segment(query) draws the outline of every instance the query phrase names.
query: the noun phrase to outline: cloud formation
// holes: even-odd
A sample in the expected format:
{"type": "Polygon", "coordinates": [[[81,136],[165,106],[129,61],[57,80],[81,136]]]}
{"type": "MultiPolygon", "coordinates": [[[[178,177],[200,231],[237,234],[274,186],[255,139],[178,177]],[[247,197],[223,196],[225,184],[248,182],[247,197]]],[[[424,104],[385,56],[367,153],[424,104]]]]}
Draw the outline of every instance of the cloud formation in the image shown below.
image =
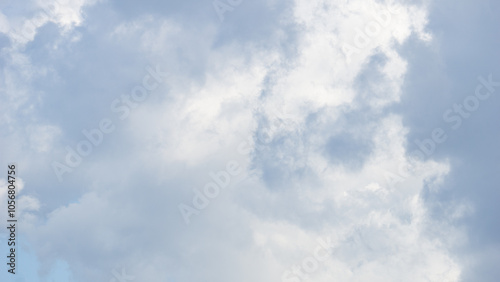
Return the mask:
{"type": "MultiPolygon", "coordinates": [[[[15,160],[20,166],[20,204],[21,234],[38,263],[29,266],[42,282],[59,275],[75,281],[115,281],[126,278],[132,281],[385,281],[460,281],[480,277],[482,281],[493,281],[494,268],[482,263],[499,257],[469,238],[489,238],[492,246],[498,246],[495,235],[484,224],[468,222],[478,213],[486,213],[478,204],[489,203],[482,193],[496,196],[491,187],[472,197],[469,189],[485,170],[488,175],[487,187],[493,186],[494,157],[483,163],[473,155],[494,151],[492,142],[477,140],[488,132],[470,136],[470,122],[491,121],[497,114],[484,103],[475,120],[464,120],[463,130],[447,131],[447,141],[428,157],[415,140],[433,139],[433,129],[443,127],[441,113],[474,92],[478,78],[494,72],[484,60],[470,71],[457,56],[462,53],[459,34],[443,35],[445,31],[460,29],[446,25],[455,21],[439,18],[444,8],[455,5],[423,1],[327,0],[301,1],[222,1],[217,10],[211,2],[185,1],[181,3],[150,1],[61,1],[4,4],[0,18],[0,61],[1,157],[3,163],[15,160]],[[68,147],[78,152],[79,144],[86,139],[93,149],[66,173],[54,170],[54,161],[68,166],[68,147]],[[145,77],[154,77],[151,68],[166,74],[153,88],[145,77]],[[468,141],[479,147],[484,142],[491,150],[463,150],[468,141]],[[99,128],[103,133],[98,143],[88,135],[99,128]],[[112,131],[103,131],[102,120],[114,125],[112,131]],[[483,233],[479,236],[469,230],[477,226],[483,233]],[[149,94],[138,97],[139,85],[149,94]],[[220,18],[224,4],[232,6],[220,18]],[[450,69],[456,65],[468,75],[450,69]]],[[[480,15],[466,12],[470,4],[461,4],[450,13],[462,16],[470,23],[480,15]]],[[[5,181],[0,186],[0,197],[6,194],[5,181]]],[[[493,2],[483,1],[490,9],[493,2]]]]}

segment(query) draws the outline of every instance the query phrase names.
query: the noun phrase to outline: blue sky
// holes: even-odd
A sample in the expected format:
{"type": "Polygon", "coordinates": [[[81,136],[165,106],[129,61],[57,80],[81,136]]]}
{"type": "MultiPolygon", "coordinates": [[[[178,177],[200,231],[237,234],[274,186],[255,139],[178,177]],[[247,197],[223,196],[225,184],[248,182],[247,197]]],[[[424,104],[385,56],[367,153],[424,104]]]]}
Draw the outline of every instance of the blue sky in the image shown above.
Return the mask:
{"type": "MultiPolygon", "coordinates": [[[[15,162],[18,167],[18,273],[13,277],[4,265],[0,277],[2,281],[164,281],[172,282],[229,281],[498,281],[500,257],[498,208],[499,142],[500,44],[499,21],[500,4],[493,0],[465,1],[334,0],[294,1],[116,1],[94,0],[26,1],[22,3],[7,0],[0,4],[0,162],[5,169],[0,178],[0,222],[7,222],[7,163],[15,162]]],[[[7,255],[7,229],[0,230],[0,252],[7,255]]]]}

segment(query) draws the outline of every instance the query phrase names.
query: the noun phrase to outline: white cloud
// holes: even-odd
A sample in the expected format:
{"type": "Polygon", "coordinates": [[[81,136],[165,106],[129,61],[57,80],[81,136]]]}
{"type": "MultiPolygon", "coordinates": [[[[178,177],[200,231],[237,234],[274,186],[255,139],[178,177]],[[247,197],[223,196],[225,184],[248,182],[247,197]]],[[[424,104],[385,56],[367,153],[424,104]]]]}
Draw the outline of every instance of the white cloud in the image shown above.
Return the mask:
{"type": "MultiPolygon", "coordinates": [[[[450,169],[448,161],[415,161],[408,159],[405,148],[407,131],[400,116],[389,112],[386,106],[399,102],[408,63],[395,50],[414,32],[421,40],[432,40],[425,31],[426,7],[371,1],[316,1],[295,1],[291,18],[297,30],[296,41],[283,40],[282,44],[294,44],[294,52],[286,53],[278,47],[270,48],[238,41],[217,45],[218,30],[212,25],[194,21],[195,29],[189,26],[190,18],[165,19],[157,15],[143,16],[113,25],[109,37],[121,44],[128,43],[141,62],[153,60],[174,74],[121,125],[108,145],[104,144],[78,173],[90,176],[79,200],[70,204],[64,202],[48,214],[36,214],[45,204],[32,197],[23,198],[24,207],[32,216],[26,228],[41,260],[48,264],[60,258],[68,262],[74,275],[84,281],[109,281],[112,268],[123,267],[140,281],[280,281],[284,272],[314,251],[318,238],[331,237],[334,245],[331,256],[311,277],[313,281],[458,281],[461,270],[448,249],[462,240],[461,231],[450,228],[451,223],[467,212],[466,204],[450,207],[450,222],[433,222],[420,198],[425,183],[436,179],[435,188],[450,169]],[[222,170],[228,161],[234,159],[248,171],[256,171],[257,175],[225,190],[186,227],[177,208],[178,203],[191,201],[192,190],[210,182],[209,172],[222,170]],[[353,45],[357,29],[364,30],[373,19],[375,14],[392,13],[390,22],[347,62],[343,44],[353,45]],[[386,57],[373,71],[380,75],[380,80],[370,81],[369,94],[361,96],[359,77],[368,67],[373,55],[386,57]],[[353,150],[359,165],[352,165],[342,158],[332,159],[343,150],[353,150]],[[249,155],[237,154],[238,144],[250,138],[254,151],[249,155]],[[355,148],[328,148],[329,141],[340,136],[355,148]],[[387,182],[387,172],[399,174],[407,167],[412,168],[397,183],[387,182]],[[259,145],[257,138],[265,130],[271,142],[259,145]]],[[[28,127],[26,139],[35,152],[49,152],[66,132],[55,125],[39,124],[28,127]]],[[[83,25],[82,7],[95,2],[80,1],[62,5],[52,20],[65,27],[83,25]]],[[[71,44],[82,44],[83,38],[71,44]]]]}
{"type": "Polygon", "coordinates": [[[73,28],[82,24],[83,20],[83,13],[82,9],[86,6],[94,5],[99,0],[84,0],[72,1],[66,0],[42,1],[38,0],[35,5],[31,6],[32,12],[32,16],[19,18],[18,17],[6,18],[5,16],[2,26],[8,26],[10,29],[3,28],[3,32],[8,34],[11,39],[19,46],[23,46],[34,39],[39,28],[50,22],[53,22],[62,28],[64,34],[73,28]]]}

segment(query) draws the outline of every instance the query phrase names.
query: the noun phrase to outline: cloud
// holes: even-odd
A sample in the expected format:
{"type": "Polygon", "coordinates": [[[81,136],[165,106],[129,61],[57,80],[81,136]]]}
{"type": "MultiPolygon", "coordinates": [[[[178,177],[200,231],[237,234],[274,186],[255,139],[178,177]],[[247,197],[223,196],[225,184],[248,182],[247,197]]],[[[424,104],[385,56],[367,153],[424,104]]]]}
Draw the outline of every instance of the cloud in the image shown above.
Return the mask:
{"type": "MultiPolygon", "coordinates": [[[[434,126],[433,118],[451,99],[430,96],[453,85],[441,83],[459,78],[447,78],[433,49],[441,38],[432,28],[432,5],[387,1],[296,1],[291,3],[283,1],[243,1],[220,22],[210,3],[83,1],[60,4],[51,16],[37,22],[34,33],[23,40],[15,39],[12,26],[19,28],[33,17],[19,17],[7,13],[0,15],[0,30],[10,38],[8,52],[2,55],[4,76],[1,80],[3,118],[0,124],[8,136],[0,143],[4,156],[25,165],[26,194],[20,202],[25,212],[24,232],[41,263],[39,277],[46,277],[55,263],[63,261],[77,281],[110,281],[122,269],[139,281],[300,281],[306,273],[313,281],[424,281],[459,281],[468,265],[454,253],[467,242],[467,232],[460,223],[476,209],[467,198],[441,202],[436,195],[446,194],[457,172],[455,155],[437,153],[433,158],[419,159],[410,154],[416,147],[411,143],[421,130],[419,118],[434,126]],[[104,117],[111,119],[116,127],[60,184],[49,163],[65,159],[65,146],[75,146],[83,138],[82,131],[97,127],[104,117]],[[121,120],[109,105],[141,83],[149,65],[157,65],[170,75],[145,101],[132,108],[128,119],[121,120]],[[226,170],[229,162],[236,162],[242,170],[201,210],[193,206],[192,199],[214,180],[212,174],[226,170]],[[318,245],[318,237],[333,241],[327,258],[312,272],[304,264],[318,245]],[[197,210],[187,226],[178,206],[183,203],[197,210]],[[431,53],[437,61],[428,72],[420,59],[431,53]],[[420,85],[419,74],[428,84],[420,85]]],[[[30,14],[46,7],[41,3],[29,8],[30,14]]]]}

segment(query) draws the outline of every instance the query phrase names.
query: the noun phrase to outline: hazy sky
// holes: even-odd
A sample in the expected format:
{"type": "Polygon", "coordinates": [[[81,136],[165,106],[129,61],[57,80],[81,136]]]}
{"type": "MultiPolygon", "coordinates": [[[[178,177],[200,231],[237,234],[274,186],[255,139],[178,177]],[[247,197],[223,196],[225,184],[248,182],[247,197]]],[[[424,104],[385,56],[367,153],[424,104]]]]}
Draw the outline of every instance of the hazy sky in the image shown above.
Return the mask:
{"type": "MultiPolygon", "coordinates": [[[[500,204],[500,133],[499,129],[500,85],[500,2],[492,0],[401,1],[397,0],[228,0],[204,1],[6,0],[0,3],[0,223],[7,226],[7,164],[15,162],[18,174],[17,275],[9,274],[5,264],[0,274],[0,281],[115,281],[220,282],[381,281],[497,281],[500,274],[500,204]]],[[[8,229],[0,230],[0,255],[7,256],[8,229]]]]}

